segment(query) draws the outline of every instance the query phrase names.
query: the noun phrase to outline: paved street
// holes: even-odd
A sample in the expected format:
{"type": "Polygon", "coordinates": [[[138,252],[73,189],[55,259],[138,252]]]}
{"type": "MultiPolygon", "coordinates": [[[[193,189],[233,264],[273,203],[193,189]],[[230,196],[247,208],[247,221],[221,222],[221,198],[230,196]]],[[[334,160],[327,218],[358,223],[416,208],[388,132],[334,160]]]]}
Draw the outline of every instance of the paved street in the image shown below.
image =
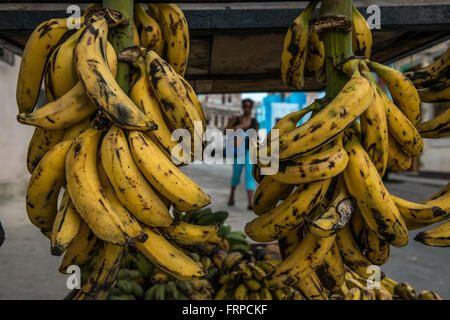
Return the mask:
{"type": "MultiPolygon", "coordinates": [[[[5,198],[0,197],[0,218],[6,231],[7,238],[0,250],[0,299],[61,299],[70,291],[65,287],[66,277],[57,271],[61,258],[50,256],[48,240],[34,227],[29,223],[25,210],[24,196],[5,198]]],[[[390,261],[381,268],[389,276],[398,281],[408,281],[419,291],[425,289],[432,289],[437,291],[443,298],[450,299],[450,276],[449,272],[450,258],[450,250],[425,246],[411,239],[417,232],[410,232],[411,242],[404,248],[392,248],[390,261]]],[[[227,198],[229,194],[231,167],[224,165],[217,166],[192,165],[182,169],[212,196],[212,206],[214,210],[227,210],[231,213],[228,222],[234,229],[242,229],[246,222],[254,218],[254,214],[246,209],[247,203],[244,185],[239,186],[236,193],[236,206],[232,208],[227,207],[227,198]]],[[[393,181],[386,184],[392,193],[413,201],[420,201],[437,191],[441,187],[434,185],[397,181],[393,181]]]]}

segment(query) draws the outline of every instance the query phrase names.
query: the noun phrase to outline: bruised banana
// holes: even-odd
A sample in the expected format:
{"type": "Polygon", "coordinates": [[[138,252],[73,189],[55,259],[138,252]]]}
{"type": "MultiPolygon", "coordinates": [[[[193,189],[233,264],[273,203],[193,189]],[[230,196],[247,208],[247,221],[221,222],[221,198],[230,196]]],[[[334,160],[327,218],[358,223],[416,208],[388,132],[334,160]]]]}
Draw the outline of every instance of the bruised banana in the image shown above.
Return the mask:
{"type": "Polygon", "coordinates": [[[424,88],[428,88],[436,85],[443,82],[443,79],[448,79],[447,73],[450,67],[450,48],[448,48],[444,54],[443,54],[431,64],[423,68],[410,72],[406,72],[405,74],[413,83],[415,87],[420,89],[424,88]]]}
{"type": "Polygon", "coordinates": [[[115,215],[119,218],[123,225],[125,232],[132,238],[138,241],[142,242],[146,240],[146,235],[143,231],[141,226],[134,216],[131,215],[126,208],[125,208],[117,197],[112,186],[109,181],[99,157],[98,166],[98,174],[101,186],[105,197],[110,204],[113,211],[115,215]]]}
{"type": "Polygon", "coordinates": [[[145,48],[153,50],[159,55],[163,55],[164,41],[160,27],[158,24],[152,17],[147,14],[141,4],[136,3],[134,6],[135,19],[137,19],[142,28],[140,40],[145,48]]]}
{"type": "Polygon", "coordinates": [[[343,262],[336,240],[332,247],[327,253],[324,258],[322,263],[315,271],[320,281],[327,290],[334,291],[341,287],[344,282],[344,278],[345,270],[343,262]]]}
{"type": "Polygon", "coordinates": [[[101,145],[100,149],[102,165],[115,192],[120,201],[124,206],[135,218],[149,226],[167,227],[172,223],[172,219],[168,210],[164,203],[155,192],[139,170],[132,156],[124,131],[120,128],[116,126],[112,126],[106,134],[101,145]]]}
{"type": "Polygon", "coordinates": [[[432,229],[417,234],[414,240],[418,241],[424,244],[429,246],[444,247],[450,247],[450,221],[448,221],[432,229]]]}
{"type": "Polygon", "coordinates": [[[62,36],[68,31],[68,24],[73,18],[64,18],[62,19],[52,19],[44,22],[35,29],[30,36],[25,46],[20,65],[16,93],[16,97],[19,113],[27,113],[32,111],[36,104],[40,89],[46,63],[50,52],[57,44],[62,36]]]}
{"type": "Polygon", "coordinates": [[[280,265],[267,278],[267,284],[271,287],[275,287],[292,286],[297,283],[310,273],[321,264],[326,254],[332,248],[336,236],[332,236],[327,238],[318,238],[311,233],[307,233],[305,237],[299,244],[292,254],[282,261],[280,265]]]}
{"type": "Polygon", "coordinates": [[[222,240],[218,234],[218,225],[213,225],[203,226],[195,225],[184,222],[178,222],[171,225],[170,227],[164,228],[161,230],[165,233],[171,238],[177,242],[184,245],[191,245],[209,242],[212,243],[220,243],[222,240]]]}
{"type": "Polygon", "coordinates": [[[271,176],[271,178],[277,181],[288,184],[297,184],[308,183],[320,180],[328,179],[336,176],[344,170],[348,161],[347,153],[342,144],[342,137],[337,137],[335,142],[330,143],[330,147],[313,154],[297,158],[291,161],[281,162],[277,173],[271,176]]]}
{"type": "Polygon", "coordinates": [[[360,116],[361,132],[361,141],[363,145],[381,176],[383,176],[387,167],[389,150],[388,133],[388,127],[385,108],[374,78],[367,66],[363,61],[360,65],[361,73],[371,84],[375,94],[374,99],[365,112],[360,116]]]}
{"type": "MultiPolygon", "coordinates": [[[[51,130],[64,129],[71,127],[92,115],[98,108],[91,102],[81,81],[78,81],[71,89],[61,96],[31,113],[26,114],[22,113],[17,116],[17,120],[21,123],[51,130]]],[[[111,44],[108,43],[107,56],[108,65],[111,66],[111,73],[115,76],[117,69],[117,58],[114,50],[111,44]]]]}
{"type": "Polygon", "coordinates": [[[318,237],[328,237],[334,235],[348,223],[355,209],[355,205],[348,192],[346,187],[344,177],[339,175],[338,179],[330,206],[311,222],[307,227],[309,231],[318,237]]]}
{"type": "Polygon", "coordinates": [[[307,300],[328,300],[328,294],[326,289],[317,275],[313,270],[309,275],[305,277],[301,280],[296,283],[295,286],[300,292],[307,300]]]}
{"type": "Polygon", "coordinates": [[[422,204],[413,202],[391,195],[391,197],[399,210],[406,223],[408,230],[413,230],[428,226],[445,220],[450,217],[450,212],[446,212],[446,211],[437,206],[432,205],[428,204],[422,204]]]}
{"type": "Polygon", "coordinates": [[[70,244],[76,237],[79,231],[81,223],[81,219],[79,215],[71,202],[70,197],[66,190],[61,201],[61,204],[55,219],[52,230],[51,237],[51,254],[57,256],[61,255],[67,248],[70,244]]]}
{"type": "Polygon", "coordinates": [[[100,242],[94,234],[89,227],[84,221],[80,221],[80,226],[77,234],[66,250],[58,272],[65,273],[68,267],[72,265],[76,265],[81,266],[87,264],[92,258],[96,254],[98,246],[100,242]]]}
{"type": "Polygon", "coordinates": [[[411,167],[412,163],[412,159],[411,155],[404,151],[399,144],[390,133],[388,136],[388,161],[387,165],[390,170],[397,171],[403,171],[407,170],[411,167]]]}
{"type": "Polygon", "coordinates": [[[61,141],[49,150],[41,160],[33,172],[28,184],[26,196],[26,206],[27,214],[31,222],[37,227],[44,231],[50,231],[53,225],[54,219],[58,211],[57,204],[59,192],[65,180],[65,159],[71,145],[72,141],[61,141]]]}
{"type": "Polygon", "coordinates": [[[144,227],[144,232],[148,235],[148,239],[143,243],[136,243],[135,246],[137,250],[148,258],[152,263],[165,272],[180,280],[190,280],[204,277],[205,275],[202,269],[198,264],[182,251],[176,247],[163,237],[156,229],[148,227],[144,227]]]}
{"type": "Polygon", "coordinates": [[[368,81],[361,76],[357,69],[353,75],[338,95],[325,107],[305,123],[279,138],[279,159],[284,160],[289,159],[306,153],[314,150],[324,145],[338,135],[368,108],[374,97],[374,92],[368,81]]]}
{"type": "Polygon", "coordinates": [[[168,62],[177,74],[183,77],[186,70],[190,47],[189,36],[189,31],[186,19],[183,13],[177,5],[173,4],[148,4],[149,12],[158,12],[158,16],[156,19],[160,27],[164,41],[163,53],[161,57],[168,62]]]}
{"type": "Polygon", "coordinates": [[[416,89],[410,80],[400,72],[391,68],[375,62],[369,61],[368,64],[372,71],[373,71],[383,79],[387,86],[392,96],[395,103],[411,122],[414,126],[418,124],[421,118],[421,108],[419,95],[416,89]]]}
{"type": "Polygon", "coordinates": [[[72,300],[97,300],[105,298],[109,290],[115,283],[121,264],[122,258],[125,252],[125,248],[111,243],[104,243],[100,250],[99,257],[93,268],[93,269],[88,279],[72,300]]]}
{"type": "Polygon", "coordinates": [[[368,155],[354,134],[347,143],[346,148],[349,155],[349,160],[344,176],[349,193],[356,199],[357,205],[368,226],[379,235],[382,239],[395,246],[400,247],[405,246],[408,242],[408,234],[405,222],[403,219],[385,187],[377,170],[372,163],[368,155]]]}
{"type": "Polygon", "coordinates": [[[284,40],[283,49],[281,59],[281,73],[283,82],[288,85],[298,88],[304,87],[304,71],[307,58],[308,42],[309,26],[309,22],[319,1],[311,1],[304,10],[294,21],[288,30],[284,40]]]}
{"type": "Polygon", "coordinates": [[[114,212],[101,187],[97,167],[97,159],[99,143],[100,139],[104,132],[103,128],[104,124],[98,121],[94,121],[92,125],[78,136],[73,142],[66,159],[66,169],[67,189],[74,205],[79,214],[92,230],[96,236],[102,240],[116,244],[124,245],[129,241],[129,237],[124,230],[123,224],[114,212]]]}
{"type": "Polygon", "coordinates": [[[62,140],[64,134],[64,130],[49,130],[40,128],[36,128],[30,141],[27,152],[27,166],[29,173],[33,173],[34,170],[39,163],[42,158],[51,148],[62,140]]]}
{"type": "Polygon", "coordinates": [[[105,55],[107,43],[108,30],[108,26],[105,19],[100,19],[87,26],[81,35],[75,50],[75,58],[78,75],[86,90],[87,94],[93,103],[99,109],[113,122],[127,129],[144,131],[156,129],[155,123],[146,117],[118,85],[107,64],[105,55]]]}
{"type": "Polygon", "coordinates": [[[162,108],[164,114],[169,121],[171,126],[175,129],[186,129],[190,134],[192,143],[196,138],[200,143],[200,147],[203,140],[203,123],[202,118],[195,107],[194,102],[191,98],[187,89],[180,77],[170,65],[162,59],[153,51],[148,51],[146,55],[146,63],[149,74],[149,79],[155,94],[162,108]]]}
{"type": "Polygon", "coordinates": [[[450,107],[447,110],[433,119],[422,123],[417,126],[417,128],[421,136],[427,138],[438,138],[445,137],[450,135],[450,107]]]}
{"type": "Polygon", "coordinates": [[[366,233],[366,250],[365,254],[368,259],[375,265],[379,266],[384,264],[388,262],[390,253],[390,244],[385,241],[378,236],[374,231],[369,228],[366,228],[367,232],[366,233]]]}
{"type": "Polygon", "coordinates": [[[303,218],[313,210],[318,205],[325,195],[328,189],[331,179],[316,182],[306,185],[299,186],[296,191],[292,194],[277,207],[248,223],[245,227],[245,231],[250,238],[256,241],[265,242],[282,239],[290,232],[298,228],[303,222],[303,218]]]}
{"type": "Polygon", "coordinates": [[[202,208],[208,205],[211,201],[210,197],[193,181],[177,168],[159,149],[149,138],[142,133],[137,131],[130,131],[128,137],[131,152],[136,163],[142,173],[153,186],[157,190],[174,205],[177,210],[185,212],[202,208]]]}
{"type": "Polygon", "coordinates": [[[325,51],[323,42],[320,39],[318,34],[314,32],[310,32],[308,42],[308,49],[307,58],[305,66],[305,74],[314,76],[316,80],[322,83],[325,81],[324,62],[325,64],[325,51]]]}
{"type": "Polygon", "coordinates": [[[369,25],[365,19],[354,5],[352,7],[352,21],[353,25],[352,32],[352,50],[355,56],[363,56],[370,60],[372,41],[372,34],[369,25]]]}

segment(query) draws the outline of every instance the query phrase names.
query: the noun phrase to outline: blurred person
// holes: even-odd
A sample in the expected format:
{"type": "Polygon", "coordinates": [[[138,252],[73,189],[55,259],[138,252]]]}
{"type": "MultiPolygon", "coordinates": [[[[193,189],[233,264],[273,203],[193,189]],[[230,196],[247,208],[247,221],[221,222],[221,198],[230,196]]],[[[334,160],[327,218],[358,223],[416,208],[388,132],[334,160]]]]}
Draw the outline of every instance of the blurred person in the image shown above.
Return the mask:
{"type": "MultiPolygon", "coordinates": [[[[228,206],[234,206],[235,202],[235,198],[234,197],[236,188],[240,183],[242,170],[245,169],[245,182],[248,198],[248,210],[253,210],[253,196],[256,185],[252,175],[252,164],[250,161],[249,151],[250,147],[249,146],[250,142],[248,136],[236,135],[233,142],[234,156],[231,184],[231,190],[228,202],[228,206]],[[238,150],[243,148],[238,147],[243,143],[245,144],[244,154],[238,154],[238,150]]],[[[253,129],[257,131],[259,128],[259,123],[252,116],[252,110],[254,103],[252,99],[244,99],[242,102],[242,106],[243,114],[239,116],[235,116],[231,118],[224,130],[231,129],[235,130],[242,129],[244,132],[249,129],[253,129]]]]}

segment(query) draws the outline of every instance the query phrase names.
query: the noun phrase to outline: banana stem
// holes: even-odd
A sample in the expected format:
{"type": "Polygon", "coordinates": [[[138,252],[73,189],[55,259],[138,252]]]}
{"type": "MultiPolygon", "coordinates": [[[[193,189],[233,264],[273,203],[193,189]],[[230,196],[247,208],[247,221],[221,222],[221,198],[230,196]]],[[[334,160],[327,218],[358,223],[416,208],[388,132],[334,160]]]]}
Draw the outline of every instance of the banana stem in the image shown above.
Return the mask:
{"type": "MultiPolygon", "coordinates": [[[[321,37],[324,43],[325,52],[326,82],[326,97],[331,100],[338,94],[348,80],[348,76],[337,70],[336,66],[343,61],[353,55],[352,50],[352,41],[351,32],[330,30],[322,32],[321,37]]],[[[321,0],[320,16],[327,15],[344,15],[351,19],[352,17],[352,0],[321,0]]]]}
{"type": "MultiPolygon", "coordinates": [[[[117,53],[124,49],[133,45],[133,34],[132,25],[134,0],[103,0],[103,7],[120,11],[129,23],[125,25],[113,28],[109,33],[109,40],[117,53]]],[[[119,61],[117,70],[116,81],[125,93],[129,94],[130,66],[127,62],[119,61]]]]}

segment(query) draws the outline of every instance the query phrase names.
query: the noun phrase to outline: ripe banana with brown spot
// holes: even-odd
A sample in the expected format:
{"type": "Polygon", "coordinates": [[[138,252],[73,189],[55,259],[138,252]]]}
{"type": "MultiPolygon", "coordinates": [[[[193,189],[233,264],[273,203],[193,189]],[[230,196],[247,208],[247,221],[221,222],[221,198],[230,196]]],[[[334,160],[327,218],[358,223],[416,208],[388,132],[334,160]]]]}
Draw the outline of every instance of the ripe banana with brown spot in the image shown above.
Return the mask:
{"type": "Polygon", "coordinates": [[[450,212],[446,211],[439,207],[434,205],[428,204],[422,204],[413,202],[391,195],[391,197],[402,215],[409,230],[413,230],[421,228],[440,222],[444,221],[450,217],[450,212]]]}
{"type": "Polygon", "coordinates": [[[172,219],[168,210],[164,203],[155,192],[139,170],[132,156],[124,131],[120,128],[116,126],[112,126],[106,134],[104,138],[100,149],[102,165],[115,192],[120,201],[129,212],[140,221],[149,226],[167,227],[172,223],[172,219]]]}
{"type": "Polygon", "coordinates": [[[148,239],[143,243],[136,243],[135,246],[137,250],[148,258],[152,263],[165,272],[180,280],[191,280],[197,278],[201,278],[205,276],[204,272],[200,266],[180,249],[175,246],[163,237],[160,232],[156,229],[148,227],[144,227],[144,232],[148,235],[148,239]]]}
{"type": "Polygon", "coordinates": [[[387,86],[392,96],[395,103],[411,122],[414,126],[418,124],[421,118],[421,108],[419,95],[416,89],[410,80],[404,75],[398,71],[378,63],[370,61],[368,61],[368,64],[372,71],[373,71],[383,79],[387,86]]]}
{"type": "Polygon", "coordinates": [[[85,119],[71,127],[66,129],[64,132],[63,139],[61,140],[73,140],[83,131],[88,127],[90,123],[96,117],[96,113],[90,117],[85,119]]]}
{"type": "Polygon", "coordinates": [[[106,51],[108,31],[108,25],[106,19],[100,19],[87,26],[81,35],[75,50],[75,57],[76,66],[79,78],[86,90],[87,95],[91,100],[110,120],[127,129],[144,131],[156,129],[155,123],[146,117],[118,85],[106,62],[106,51]]]}
{"type": "Polygon", "coordinates": [[[333,291],[337,291],[341,287],[344,282],[344,278],[345,270],[343,262],[336,240],[332,247],[327,253],[324,258],[322,263],[315,271],[320,281],[327,290],[333,291]]]}
{"type": "Polygon", "coordinates": [[[353,25],[352,32],[352,49],[353,53],[357,56],[363,56],[370,60],[372,41],[372,34],[369,25],[365,19],[354,5],[352,7],[352,21],[353,25]]]}
{"type": "Polygon", "coordinates": [[[97,162],[99,144],[101,137],[104,133],[104,123],[96,120],[74,140],[67,155],[66,164],[66,169],[67,189],[74,205],[76,209],[82,218],[89,226],[97,237],[102,240],[116,244],[125,245],[130,239],[126,233],[122,223],[113,210],[102,189],[98,175],[97,162]]]}
{"type": "Polygon", "coordinates": [[[388,262],[390,253],[390,244],[385,241],[378,236],[374,231],[369,228],[366,228],[367,232],[366,233],[366,250],[365,254],[368,259],[375,265],[379,266],[384,264],[388,262]]]}
{"type": "Polygon", "coordinates": [[[352,136],[345,147],[349,155],[349,160],[344,176],[349,193],[356,199],[357,205],[368,226],[379,235],[382,239],[395,246],[400,247],[405,246],[408,242],[408,234],[405,222],[394,203],[385,187],[377,170],[356,137],[352,136]]]}
{"type": "Polygon", "coordinates": [[[346,188],[344,176],[342,175],[337,178],[335,190],[329,207],[318,216],[307,224],[307,229],[312,233],[318,237],[329,237],[335,234],[348,223],[356,207],[346,188]]]}
{"type": "Polygon", "coordinates": [[[399,144],[391,134],[389,134],[388,141],[388,163],[387,165],[390,170],[397,171],[403,171],[407,170],[411,167],[412,163],[412,159],[411,155],[404,151],[399,144]]]}
{"type": "MultiPolygon", "coordinates": [[[[36,110],[28,114],[22,113],[16,116],[19,123],[35,126],[46,129],[56,130],[69,128],[89,117],[96,112],[97,108],[90,100],[86,93],[85,87],[80,80],[73,86],[67,92],[60,96],[55,94],[56,100],[52,101],[36,110]]],[[[108,43],[107,56],[108,65],[111,66],[111,73],[115,76],[117,69],[117,58],[114,50],[111,44],[108,43]]]]}
{"type": "Polygon", "coordinates": [[[98,259],[94,266],[92,271],[88,279],[72,300],[99,300],[105,298],[109,290],[114,284],[117,278],[117,277],[125,251],[125,247],[104,242],[100,250],[98,259]]]}
{"type": "Polygon", "coordinates": [[[33,173],[34,170],[39,163],[42,158],[51,148],[62,140],[64,134],[64,130],[49,130],[40,128],[36,128],[30,141],[27,152],[27,166],[29,173],[33,173]]]}
{"type": "Polygon", "coordinates": [[[306,299],[311,300],[328,300],[328,294],[326,289],[317,275],[313,270],[309,275],[299,281],[294,285],[296,289],[300,291],[300,292],[306,299]]]}
{"type": "Polygon", "coordinates": [[[366,242],[367,238],[366,234],[367,232],[367,228],[363,217],[358,209],[357,207],[353,214],[350,221],[351,234],[352,234],[357,245],[359,249],[363,252],[365,251],[367,247],[366,242]]]}
{"type": "Polygon", "coordinates": [[[450,247],[450,221],[448,221],[432,229],[417,234],[414,240],[418,241],[424,244],[429,246],[444,247],[450,247]]]}
{"type": "Polygon", "coordinates": [[[253,209],[256,215],[262,215],[268,212],[277,206],[278,202],[282,199],[285,199],[291,193],[295,186],[296,185],[282,183],[275,180],[270,176],[264,176],[261,182],[258,186],[255,192],[253,199],[253,209]]]}
{"type": "Polygon", "coordinates": [[[81,266],[87,264],[97,252],[97,249],[100,243],[99,239],[96,237],[89,227],[84,221],[80,221],[80,226],[77,234],[66,250],[60,266],[58,272],[65,273],[68,267],[72,265],[76,265],[81,266]]]}
{"type": "Polygon", "coordinates": [[[161,231],[166,234],[171,238],[178,243],[185,245],[191,245],[203,243],[220,243],[222,240],[218,233],[218,225],[213,225],[203,226],[195,225],[184,222],[180,221],[182,222],[177,222],[166,228],[162,228],[161,231]]]}
{"type": "Polygon", "coordinates": [[[417,126],[417,128],[421,136],[427,138],[438,138],[445,137],[450,135],[450,108],[449,108],[441,114],[434,118],[428,121],[422,123],[417,126]]]}
{"type": "Polygon", "coordinates": [[[298,88],[304,87],[304,70],[307,59],[309,26],[309,22],[312,17],[314,10],[318,3],[318,1],[311,1],[301,14],[296,18],[288,30],[284,40],[282,56],[281,57],[281,73],[283,82],[288,85],[298,88]]]}
{"type": "Polygon", "coordinates": [[[162,108],[162,110],[169,122],[171,127],[175,129],[185,129],[189,131],[192,143],[197,139],[201,144],[203,140],[203,121],[201,116],[198,112],[193,100],[191,98],[189,92],[181,78],[170,65],[158,56],[155,52],[150,50],[147,53],[145,58],[150,82],[154,92],[162,108]]]}
{"type": "Polygon", "coordinates": [[[323,42],[320,39],[318,34],[314,32],[310,32],[308,42],[308,49],[307,58],[305,66],[305,74],[314,76],[316,80],[322,83],[325,81],[324,63],[325,61],[325,51],[323,42]]]}
{"type": "Polygon", "coordinates": [[[65,162],[66,156],[71,145],[71,141],[61,141],[49,150],[41,160],[33,172],[28,184],[26,196],[26,206],[27,214],[31,222],[37,227],[44,231],[51,231],[54,220],[58,210],[57,206],[58,196],[61,188],[65,181],[65,162]]]}
{"type": "Polygon", "coordinates": [[[306,122],[288,133],[279,137],[279,159],[284,160],[289,159],[306,153],[314,150],[326,144],[338,135],[368,108],[374,97],[374,93],[372,88],[367,80],[361,76],[357,69],[354,74],[335,98],[325,107],[306,122]]]}
{"type": "Polygon", "coordinates": [[[324,197],[332,180],[328,179],[301,186],[277,207],[250,222],[246,224],[245,231],[250,238],[256,241],[267,242],[280,239],[284,237],[290,232],[296,229],[303,224],[305,216],[309,214],[320,202],[324,197]]]}
{"type": "Polygon", "coordinates": [[[164,40],[162,34],[161,29],[157,22],[150,16],[146,13],[144,8],[139,4],[135,4],[134,6],[135,20],[139,21],[139,25],[140,25],[142,29],[141,33],[140,38],[142,45],[148,49],[154,50],[159,55],[163,55],[164,44],[164,40]]]}
{"type": "Polygon", "coordinates": [[[51,236],[51,254],[57,256],[61,255],[67,248],[70,244],[76,237],[79,231],[81,223],[81,218],[74,207],[70,199],[68,192],[66,190],[61,201],[61,203],[53,225],[51,236]]]}
{"type": "Polygon", "coordinates": [[[211,201],[210,196],[205,193],[199,186],[176,167],[159,149],[149,138],[142,133],[137,131],[130,131],[128,135],[128,140],[133,158],[142,173],[145,177],[152,185],[156,189],[175,206],[177,210],[185,212],[202,208],[208,205],[211,201]]]}
{"type": "Polygon", "coordinates": [[[442,300],[442,298],[436,292],[428,290],[424,290],[422,291],[421,291],[418,298],[420,299],[418,300],[442,300]]]}
{"type": "Polygon", "coordinates": [[[375,94],[374,99],[365,112],[360,116],[361,132],[361,141],[363,145],[381,176],[383,176],[387,167],[389,150],[388,133],[388,125],[383,101],[379,92],[374,78],[364,61],[360,65],[361,74],[370,82],[375,94]]]}
{"type": "Polygon", "coordinates": [[[267,284],[271,287],[275,287],[292,286],[307,276],[322,263],[325,256],[332,246],[335,240],[335,235],[327,238],[318,238],[311,233],[307,233],[292,254],[282,261],[280,265],[267,278],[267,284]]]}

